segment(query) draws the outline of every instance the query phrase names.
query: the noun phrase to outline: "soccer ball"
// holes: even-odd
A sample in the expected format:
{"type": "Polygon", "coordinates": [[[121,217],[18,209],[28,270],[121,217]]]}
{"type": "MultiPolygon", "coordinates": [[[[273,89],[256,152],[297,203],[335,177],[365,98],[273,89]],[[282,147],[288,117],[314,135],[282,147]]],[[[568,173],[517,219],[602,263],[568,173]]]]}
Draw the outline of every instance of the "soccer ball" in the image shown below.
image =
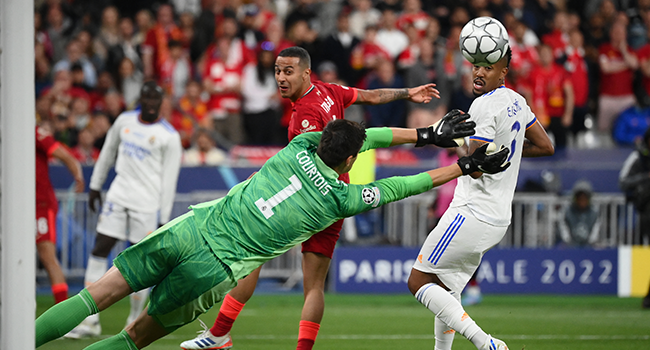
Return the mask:
{"type": "Polygon", "coordinates": [[[479,17],[472,20],[465,25],[461,31],[459,41],[460,50],[464,57],[471,63],[475,65],[486,66],[492,65],[496,63],[504,57],[509,47],[508,40],[509,40],[507,32],[504,26],[497,20],[491,17],[479,17]]]}

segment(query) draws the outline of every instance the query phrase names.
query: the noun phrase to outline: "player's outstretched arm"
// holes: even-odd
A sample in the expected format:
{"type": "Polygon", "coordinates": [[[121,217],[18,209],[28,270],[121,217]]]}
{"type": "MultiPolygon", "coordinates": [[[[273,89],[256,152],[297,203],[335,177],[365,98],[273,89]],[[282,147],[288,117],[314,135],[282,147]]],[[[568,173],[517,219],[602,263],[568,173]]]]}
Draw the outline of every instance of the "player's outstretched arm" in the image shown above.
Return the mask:
{"type": "Polygon", "coordinates": [[[425,128],[412,129],[392,128],[393,134],[393,139],[391,146],[409,143],[415,143],[416,147],[420,147],[428,144],[432,144],[441,147],[455,147],[462,146],[462,138],[469,136],[474,135],[476,123],[467,119],[471,116],[459,110],[455,109],[446,114],[438,123],[425,128]]]}
{"type": "Polygon", "coordinates": [[[83,192],[85,187],[85,183],[83,175],[79,161],[68,151],[63,147],[58,147],[52,154],[52,156],[62,161],[69,171],[73,176],[75,181],[75,192],[79,193],[83,192]]]}
{"type": "Polygon", "coordinates": [[[412,88],[392,89],[377,89],[369,90],[357,89],[358,95],[355,104],[361,104],[374,105],[383,104],[402,99],[406,99],[415,103],[429,103],[434,98],[440,98],[440,92],[435,88],[435,84],[432,83],[412,88]]]}
{"type": "Polygon", "coordinates": [[[457,164],[453,164],[445,167],[431,170],[427,172],[431,177],[433,183],[433,187],[439,186],[447,182],[463,175],[471,174],[477,172],[493,174],[504,171],[510,166],[510,162],[506,161],[509,154],[509,149],[502,146],[500,151],[490,154],[486,154],[488,144],[479,148],[470,156],[463,157],[459,158],[457,164]]]}
{"type": "Polygon", "coordinates": [[[526,139],[523,144],[522,153],[522,157],[535,157],[550,156],[554,154],[554,147],[546,132],[539,122],[535,122],[532,126],[527,129],[525,135],[526,139]]]}

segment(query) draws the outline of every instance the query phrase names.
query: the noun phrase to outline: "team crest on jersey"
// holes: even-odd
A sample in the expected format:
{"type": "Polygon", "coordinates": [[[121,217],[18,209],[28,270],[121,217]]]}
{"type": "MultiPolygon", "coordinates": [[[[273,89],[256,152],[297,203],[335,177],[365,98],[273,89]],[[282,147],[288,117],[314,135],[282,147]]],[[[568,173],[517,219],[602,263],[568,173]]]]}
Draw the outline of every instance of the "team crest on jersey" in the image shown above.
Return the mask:
{"type": "Polygon", "coordinates": [[[153,145],[155,141],[155,136],[151,136],[149,139],[149,143],[153,145]]]}
{"type": "Polygon", "coordinates": [[[365,188],[363,189],[361,194],[363,202],[368,205],[372,205],[373,207],[377,207],[379,203],[380,198],[380,194],[378,188],[376,187],[371,188],[365,188]]]}

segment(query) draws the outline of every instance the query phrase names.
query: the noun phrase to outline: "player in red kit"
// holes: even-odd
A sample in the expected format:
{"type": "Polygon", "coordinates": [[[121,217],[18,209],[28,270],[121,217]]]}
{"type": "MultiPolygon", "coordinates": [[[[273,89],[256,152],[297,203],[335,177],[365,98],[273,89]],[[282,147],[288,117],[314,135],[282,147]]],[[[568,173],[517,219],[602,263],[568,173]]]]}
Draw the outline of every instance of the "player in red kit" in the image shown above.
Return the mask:
{"type": "MultiPolygon", "coordinates": [[[[280,52],[275,62],[275,77],[281,96],[292,101],[292,115],[289,126],[289,140],[304,132],[322,131],[327,123],[336,119],[344,119],[344,109],[353,104],[381,104],[403,99],[418,103],[429,103],[433,97],[439,98],[439,93],[434,84],[428,84],[413,88],[364,90],[321,82],[311,82],[311,59],[306,50],[294,46],[280,52]]],[[[325,281],[336,242],[344,220],[340,220],[324,230],[316,234],[302,244],[303,262],[303,282],[305,299],[300,322],[297,350],[312,350],[319,329],[324,310],[324,293],[325,281]]],[[[259,268],[244,279],[225,297],[215,324],[194,339],[183,342],[180,347],[184,349],[228,349],[232,347],[232,341],[229,333],[235,320],[245,304],[254,292],[261,268],[259,268]]],[[[339,179],[349,184],[349,174],[340,175],[339,179]]]]}
{"type": "Polygon", "coordinates": [[[37,125],[36,131],[36,238],[37,252],[40,260],[49,275],[52,291],[56,303],[67,299],[68,287],[60,265],[56,256],[56,215],[58,211],[58,203],[49,177],[48,158],[54,157],[62,161],[73,176],[75,181],[75,191],[79,193],[84,191],[84,180],[80,164],[61,144],[54,139],[50,133],[37,125]]]}

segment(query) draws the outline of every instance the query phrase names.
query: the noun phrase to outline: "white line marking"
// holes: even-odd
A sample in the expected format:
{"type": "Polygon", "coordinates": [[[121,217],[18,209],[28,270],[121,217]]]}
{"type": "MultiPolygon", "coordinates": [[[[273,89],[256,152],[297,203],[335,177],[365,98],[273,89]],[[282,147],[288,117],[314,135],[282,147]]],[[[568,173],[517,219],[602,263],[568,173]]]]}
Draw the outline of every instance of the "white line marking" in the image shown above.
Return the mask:
{"type": "MultiPolygon", "coordinates": [[[[650,340],[650,335],[497,335],[501,339],[534,340],[650,340]]],[[[435,336],[431,335],[406,334],[386,335],[354,334],[344,335],[326,335],[320,334],[317,339],[340,340],[404,340],[408,339],[417,340],[433,340],[435,336]]],[[[297,335],[235,335],[233,338],[234,342],[238,339],[257,340],[276,340],[297,339],[297,335]]],[[[187,338],[179,335],[169,335],[163,338],[173,340],[177,339],[187,340],[187,338]]]]}

